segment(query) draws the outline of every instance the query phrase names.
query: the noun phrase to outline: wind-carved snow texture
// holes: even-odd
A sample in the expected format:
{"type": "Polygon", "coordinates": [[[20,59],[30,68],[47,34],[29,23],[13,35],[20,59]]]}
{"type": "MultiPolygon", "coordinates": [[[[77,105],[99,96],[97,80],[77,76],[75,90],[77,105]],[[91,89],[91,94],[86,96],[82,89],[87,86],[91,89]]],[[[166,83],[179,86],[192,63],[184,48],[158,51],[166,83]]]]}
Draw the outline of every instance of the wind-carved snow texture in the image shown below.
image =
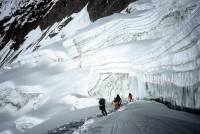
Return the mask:
{"type": "MultiPolygon", "coordinates": [[[[106,20],[112,18],[104,18],[91,25],[91,27],[81,30],[79,34],[68,40],[63,43],[71,58],[80,60],[80,66],[92,66],[89,77],[89,94],[96,97],[105,95],[109,98],[113,98],[113,94],[103,94],[106,92],[116,88],[114,84],[111,86],[107,86],[108,82],[102,78],[112,73],[120,74],[118,73],[125,74],[128,76],[130,88],[122,87],[121,90],[115,92],[130,91],[135,93],[134,97],[145,98],[158,98],[164,101],[168,101],[176,106],[180,106],[182,110],[185,107],[193,109],[200,109],[200,103],[199,99],[200,89],[200,68],[200,43],[199,39],[200,35],[200,5],[199,1],[178,1],[172,0],[164,1],[155,1],[157,0],[151,2],[152,6],[147,5],[146,11],[144,5],[139,2],[134,4],[143,9],[137,10],[132,13],[125,15],[112,15],[118,18],[108,22],[106,20]],[[151,9],[150,7],[155,7],[151,9]],[[98,27],[93,26],[98,25],[98,27]]],[[[112,78],[113,83],[117,83],[118,79],[112,78]]],[[[124,79],[121,79],[121,83],[123,83],[124,79]]]]}
{"type": "Polygon", "coordinates": [[[35,87],[22,86],[24,87],[15,87],[13,84],[9,83],[4,83],[0,85],[0,109],[3,110],[7,110],[11,112],[14,112],[19,111],[22,109],[24,109],[24,111],[31,110],[30,108],[33,108],[34,110],[34,105],[38,103],[39,99],[43,94],[40,88],[33,86],[35,87]],[[27,105],[28,109],[26,107],[27,105]]]}
{"type": "Polygon", "coordinates": [[[42,120],[31,117],[21,117],[15,121],[16,127],[16,128],[22,132],[26,131],[26,130],[30,129],[35,126],[41,123],[42,122],[44,121],[42,120]]]}

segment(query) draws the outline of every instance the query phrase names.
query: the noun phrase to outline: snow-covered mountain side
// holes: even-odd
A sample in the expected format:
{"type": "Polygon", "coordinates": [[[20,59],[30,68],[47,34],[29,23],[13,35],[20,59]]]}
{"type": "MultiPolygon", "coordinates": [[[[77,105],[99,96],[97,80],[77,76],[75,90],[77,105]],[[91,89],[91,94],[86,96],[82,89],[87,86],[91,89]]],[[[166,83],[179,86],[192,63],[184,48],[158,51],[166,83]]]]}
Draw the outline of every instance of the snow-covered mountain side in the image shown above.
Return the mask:
{"type": "MultiPolygon", "coordinates": [[[[78,12],[79,12],[86,6],[87,9],[90,16],[89,22],[97,20],[97,19],[114,13],[119,12],[125,8],[131,2],[136,0],[128,0],[120,2],[115,0],[95,0],[97,1],[89,0],[28,0],[1,0],[0,3],[0,66],[2,67],[10,63],[20,55],[23,55],[31,52],[46,45],[44,42],[40,41],[48,39],[54,40],[53,37],[59,33],[60,39],[70,37],[77,29],[88,25],[86,22],[85,25],[78,26],[72,30],[66,31],[66,28],[64,28],[70,21],[79,16],[78,12]],[[32,35],[32,31],[37,31],[40,33],[37,35],[32,35]],[[29,36],[31,36],[31,40],[29,36]]],[[[79,18],[82,23],[85,19],[83,18],[79,18]]],[[[67,26],[70,27],[70,25],[67,26]]]]}
{"type": "Polygon", "coordinates": [[[34,0],[20,4],[16,4],[11,1],[7,2],[3,1],[1,5],[0,23],[1,29],[1,52],[0,93],[0,131],[10,132],[11,128],[17,128],[16,133],[23,132],[51,118],[55,115],[67,111],[74,110],[99,104],[96,98],[103,97],[110,103],[116,94],[120,94],[123,99],[126,99],[129,92],[134,93],[134,98],[143,99],[155,99],[165,103],[175,109],[187,111],[198,114],[200,110],[200,43],[199,39],[200,31],[200,1],[192,0],[140,0],[135,2],[131,1],[106,0],[86,1],[77,0],[71,1],[58,0],[58,1],[49,0],[33,1],[34,0]]]}

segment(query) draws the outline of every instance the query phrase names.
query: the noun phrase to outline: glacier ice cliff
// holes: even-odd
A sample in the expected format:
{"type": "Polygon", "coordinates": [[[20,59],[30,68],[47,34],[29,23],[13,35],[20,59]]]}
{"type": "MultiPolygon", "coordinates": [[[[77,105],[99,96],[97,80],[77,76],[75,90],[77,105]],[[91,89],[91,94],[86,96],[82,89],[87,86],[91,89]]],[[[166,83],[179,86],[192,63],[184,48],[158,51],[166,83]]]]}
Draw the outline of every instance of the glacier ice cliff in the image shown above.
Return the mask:
{"type": "Polygon", "coordinates": [[[200,108],[200,101],[199,97],[200,93],[200,43],[199,39],[200,31],[200,5],[199,1],[184,1],[166,0],[158,1],[154,0],[144,4],[140,1],[136,2],[134,6],[137,7],[131,14],[118,14],[98,20],[97,22],[86,28],[79,31],[77,35],[67,40],[63,44],[65,48],[66,48],[71,59],[80,59],[80,67],[91,66],[89,77],[89,88],[88,93],[92,96],[100,97],[103,96],[110,100],[118,93],[125,97],[128,92],[133,92],[135,97],[140,98],[159,99],[165,102],[168,102],[182,110],[189,108],[195,110],[200,108]]]}

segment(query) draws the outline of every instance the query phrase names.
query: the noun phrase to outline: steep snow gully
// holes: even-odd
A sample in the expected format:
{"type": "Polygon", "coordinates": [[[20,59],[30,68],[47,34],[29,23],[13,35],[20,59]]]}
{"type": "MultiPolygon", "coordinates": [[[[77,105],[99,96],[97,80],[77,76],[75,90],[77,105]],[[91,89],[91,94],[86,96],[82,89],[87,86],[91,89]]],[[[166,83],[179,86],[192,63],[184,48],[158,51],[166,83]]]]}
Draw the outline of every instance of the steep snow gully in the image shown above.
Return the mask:
{"type": "MultiPolygon", "coordinates": [[[[56,19],[50,23],[44,22],[45,26],[37,25],[37,17],[32,16],[28,20],[29,13],[22,8],[18,14],[12,17],[12,11],[18,11],[14,6],[12,9],[13,2],[12,0],[1,5],[1,11],[12,10],[7,13],[1,13],[0,19],[4,18],[0,25],[4,26],[4,30],[12,31],[15,25],[19,28],[23,25],[32,25],[31,21],[35,22],[30,31],[22,32],[24,36],[15,39],[23,39],[20,45],[19,41],[16,49],[12,48],[16,40],[11,40],[0,30],[0,44],[5,38],[8,42],[1,47],[0,56],[1,67],[0,70],[0,130],[3,134],[34,133],[45,133],[67,129],[72,132],[77,133],[85,132],[86,133],[141,133],[199,133],[199,118],[196,114],[200,114],[200,0],[139,0],[128,5],[124,0],[120,3],[119,0],[96,0],[94,3],[90,0],[88,4],[80,0],[68,1],[73,6],[65,11],[72,9],[74,10],[66,14],[62,14],[69,5],[65,4],[60,13],[57,10],[60,4],[63,4],[61,0],[48,0],[43,4],[44,0],[30,0],[31,6],[26,9],[37,9],[36,16],[44,6],[44,9],[38,21],[44,18],[52,19],[49,15],[56,19]],[[154,102],[152,103],[143,101],[135,102],[122,108],[121,111],[112,112],[106,117],[98,118],[100,112],[97,107],[99,98],[103,97],[107,100],[107,104],[111,103],[114,97],[119,93],[124,101],[130,91],[136,100],[155,100],[166,104],[167,106],[154,102]],[[101,18],[95,21],[91,20],[91,9],[96,11],[93,15],[93,19],[97,19],[98,14],[96,8],[103,2],[107,8],[116,8],[116,4],[120,6],[120,13],[116,13],[106,17],[101,18]],[[17,23],[17,18],[28,21],[26,23],[17,23]],[[79,6],[78,10],[75,8],[76,2],[79,6]],[[90,9],[93,3],[95,8],[90,9]],[[10,15],[6,19],[4,15],[10,15]],[[125,10],[121,10],[123,6],[125,10]],[[166,108],[169,107],[174,110],[166,108]]],[[[106,10],[100,16],[111,14],[110,10],[106,10]]],[[[111,111],[112,107],[108,106],[111,111]]],[[[24,0],[28,5],[28,1],[24,0]]],[[[103,8],[102,4],[99,8],[103,8]]]]}

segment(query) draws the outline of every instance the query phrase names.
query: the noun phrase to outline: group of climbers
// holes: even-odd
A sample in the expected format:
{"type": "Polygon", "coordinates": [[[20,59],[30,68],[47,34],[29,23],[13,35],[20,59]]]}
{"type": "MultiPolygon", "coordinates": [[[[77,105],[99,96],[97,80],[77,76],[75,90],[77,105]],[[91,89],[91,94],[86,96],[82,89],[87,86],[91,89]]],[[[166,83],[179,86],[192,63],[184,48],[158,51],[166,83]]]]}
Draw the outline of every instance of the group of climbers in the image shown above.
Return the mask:
{"type": "MultiPolygon", "coordinates": [[[[114,99],[113,101],[114,109],[117,110],[122,106],[122,100],[120,96],[119,95],[118,93],[117,95],[114,99]]],[[[100,98],[99,103],[99,108],[101,111],[104,117],[105,116],[107,115],[107,114],[105,106],[105,102],[106,102],[104,98],[100,98]]],[[[129,93],[128,96],[128,101],[131,102],[133,101],[133,97],[131,93],[129,93]]]]}

